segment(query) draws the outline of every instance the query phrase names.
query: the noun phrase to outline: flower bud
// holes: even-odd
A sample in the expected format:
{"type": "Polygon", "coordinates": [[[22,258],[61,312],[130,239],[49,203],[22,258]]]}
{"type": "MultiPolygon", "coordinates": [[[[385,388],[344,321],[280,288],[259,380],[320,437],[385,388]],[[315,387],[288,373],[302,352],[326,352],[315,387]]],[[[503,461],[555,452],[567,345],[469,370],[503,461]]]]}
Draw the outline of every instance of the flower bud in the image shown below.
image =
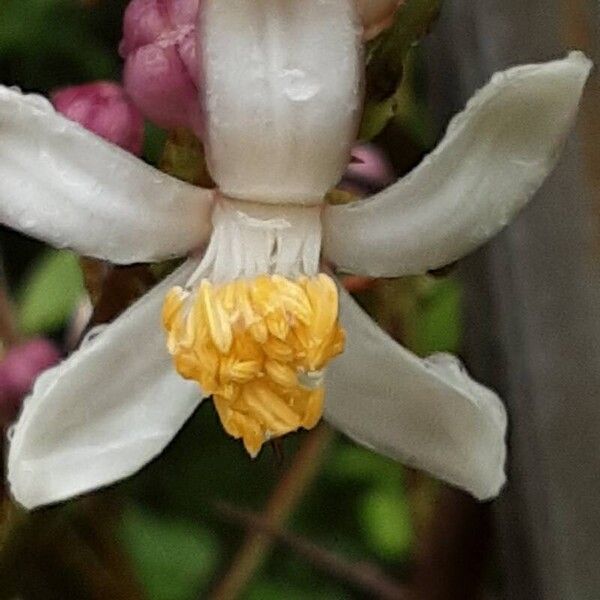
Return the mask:
{"type": "Polygon", "coordinates": [[[30,392],[34,382],[38,375],[48,368],[58,363],[60,359],[60,353],[54,344],[48,340],[41,338],[36,338],[13,347],[7,352],[0,364],[0,422],[5,424],[13,420],[19,410],[23,398],[30,392]]]}
{"type": "Polygon", "coordinates": [[[393,167],[383,152],[373,144],[363,144],[355,146],[352,150],[352,160],[345,172],[339,188],[361,197],[378,192],[392,183],[396,178],[393,167]]]}
{"type": "Polygon", "coordinates": [[[79,123],[90,131],[136,155],[141,155],[143,146],[144,124],[142,115],[127,96],[122,87],[115,83],[101,81],[92,83],[64,88],[53,93],[51,99],[56,110],[70,119],[79,123]]]}
{"type": "Polygon", "coordinates": [[[364,27],[364,38],[368,40],[374,37],[392,24],[395,11],[404,0],[357,0],[358,11],[364,27]]]}
{"type": "Polygon", "coordinates": [[[199,75],[196,37],[196,24],[199,0],[133,0],[125,11],[123,37],[120,47],[120,54],[125,60],[124,85],[129,95],[146,117],[161,127],[168,128],[184,127],[192,129],[200,138],[203,134],[202,117],[197,84],[199,75]]]}

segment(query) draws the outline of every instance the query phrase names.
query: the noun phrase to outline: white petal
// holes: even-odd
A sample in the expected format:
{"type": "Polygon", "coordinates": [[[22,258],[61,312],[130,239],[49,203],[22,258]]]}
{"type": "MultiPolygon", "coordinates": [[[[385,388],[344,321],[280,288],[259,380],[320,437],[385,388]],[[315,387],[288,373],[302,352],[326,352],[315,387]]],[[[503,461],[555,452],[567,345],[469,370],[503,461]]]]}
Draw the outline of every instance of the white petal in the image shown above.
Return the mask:
{"type": "Polygon", "coordinates": [[[153,261],[184,254],[205,241],[210,233],[210,215],[212,207],[212,192],[195,187],[163,174],[120,148],[102,139],[56,113],[48,101],[39,96],[25,95],[16,90],[0,86],[0,222],[57,247],[69,247],[81,254],[106,259],[114,263],[127,263],[153,261]]]}
{"type": "Polygon", "coordinates": [[[23,506],[30,508],[63,500],[125,478],[138,470],[164,449],[201,401],[201,391],[195,383],[182,379],[173,368],[160,322],[160,313],[165,293],[171,286],[183,284],[198,264],[190,260],[60,365],[43,374],[38,380],[12,433],[8,461],[8,476],[13,496],[23,506]]]}
{"type": "Polygon", "coordinates": [[[201,47],[204,102],[207,116],[207,149],[211,174],[225,195],[235,198],[279,203],[294,202],[303,203],[320,202],[328,190],[339,180],[348,161],[357,130],[362,92],[361,28],[358,22],[354,0],[325,0],[302,2],[286,0],[264,0],[260,2],[244,0],[207,0],[202,3],[199,43],[201,47]]]}
{"type": "Polygon", "coordinates": [[[448,355],[435,355],[423,361],[390,339],[352,299],[347,293],[340,289],[340,316],[347,333],[347,346],[345,352],[331,364],[327,372],[325,418],[334,426],[362,445],[416,468],[423,469],[435,476],[468,491],[480,500],[497,495],[504,482],[506,415],[504,408],[495,393],[472,380],[455,358],[448,355]]]}
{"type": "Polygon", "coordinates": [[[342,206],[328,206],[325,211],[324,250],[326,257],[344,271],[375,276],[396,276],[421,273],[450,264],[486,241],[504,227],[529,200],[555,165],[561,146],[575,118],[581,94],[592,63],[581,53],[574,52],[566,59],[539,65],[521,66],[495,75],[490,83],[476,94],[464,111],[453,120],[443,141],[413,172],[383,192],[365,200],[342,206]]]}

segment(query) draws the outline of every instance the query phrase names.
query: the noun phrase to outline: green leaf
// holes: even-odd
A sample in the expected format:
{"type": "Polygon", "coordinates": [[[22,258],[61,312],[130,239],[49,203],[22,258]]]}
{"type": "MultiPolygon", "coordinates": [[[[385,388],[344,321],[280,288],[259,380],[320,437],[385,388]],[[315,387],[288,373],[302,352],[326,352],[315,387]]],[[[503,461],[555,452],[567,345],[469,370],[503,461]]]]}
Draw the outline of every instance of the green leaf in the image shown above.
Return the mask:
{"type": "Polygon", "coordinates": [[[119,537],[131,557],[137,573],[148,595],[149,600],[191,600],[197,598],[199,591],[208,584],[218,560],[217,543],[213,534],[200,526],[188,521],[159,516],[137,506],[133,505],[124,512],[119,533],[119,537]]]}
{"type": "Polygon", "coordinates": [[[70,252],[50,250],[43,254],[24,281],[17,296],[18,319],[20,328],[25,334],[30,335],[42,333],[52,333],[66,324],[84,293],[84,284],[77,257],[70,252]]]}
{"type": "Polygon", "coordinates": [[[368,543],[375,552],[382,558],[388,560],[394,560],[405,557],[410,551],[413,538],[410,509],[404,490],[395,486],[381,486],[370,491],[364,496],[361,506],[360,516],[364,533],[368,543]]]}
{"type": "Polygon", "coordinates": [[[351,480],[370,484],[384,484],[388,482],[402,483],[402,469],[395,461],[358,446],[345,444],[336,446],[330,458],[325,467],[325,472],[332,478],[346,482],[351,480]]]}

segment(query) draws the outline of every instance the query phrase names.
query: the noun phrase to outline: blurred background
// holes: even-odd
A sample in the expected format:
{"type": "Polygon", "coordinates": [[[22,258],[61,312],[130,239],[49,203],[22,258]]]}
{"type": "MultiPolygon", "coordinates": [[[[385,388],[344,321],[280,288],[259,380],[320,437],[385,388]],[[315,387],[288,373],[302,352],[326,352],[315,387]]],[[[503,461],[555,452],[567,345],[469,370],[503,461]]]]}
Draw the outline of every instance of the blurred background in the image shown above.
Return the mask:
{"type": "MultiPolygon", "coordinates": [[[[131,480],[81,499],[26,515],[3,494],[0,527],[0,600],[191,600],[199,598],[298,599],[386,598],[437,599],[600,599],[600,501],[600,344],[598,244],[600,96],[596,75],[589,86],[577,131],[558,170],[520,220],[489,247],[447,273],[395,281],[347,280],[347,285],[385,329],[419,355],[448,350],[464,357],[472,373],[504,394],[512,416],[510,484],[497,503],[483,504],[353,444],[324,426],[285,439],[280,450],[266,448],[257,460],[249,462],[240,444],[223,434],[211,403],[206,401],[163,455],[131,480]]],[[[407,171],[435,144],[451,114],[496,70],[520,62],[545,60],[563,55],[566,48],[582,48],[598,61],[598,4],[592,0],[532,0],[525,6],[515,0],[447,0],[436,23],[430,17],[409,35],[411,42],[432,26],[424,43],[408,52],[399,73],[371,98],[361,136],[372,143],[355,151],[372,170],[350,171],[332,200],[344,201],[344,194],[367,195],[407,171]]],[[[95,324],[112,319],[156,280],[157,272],[145,267],[116,268],[53,249],[4,229],[0,233],[2,276],[0,299],[0,416],[6,430],[35,374],[72,350],[91,318],[95,324]]],[[[123,66],[118,50],[126,0],[0,0],[0,82],[49,96],[62,87],[99,80],[120,81],[123,66]]],[[[182,156],[202,156],[193,134],[182,130],[168,132],[148,122],[144,123],[143,159],[189,181],[200,181],[207,173],[192,169],[182,156]]],[[[438,2],[407,1],[422,5],[436,13],[438,2]]]]}

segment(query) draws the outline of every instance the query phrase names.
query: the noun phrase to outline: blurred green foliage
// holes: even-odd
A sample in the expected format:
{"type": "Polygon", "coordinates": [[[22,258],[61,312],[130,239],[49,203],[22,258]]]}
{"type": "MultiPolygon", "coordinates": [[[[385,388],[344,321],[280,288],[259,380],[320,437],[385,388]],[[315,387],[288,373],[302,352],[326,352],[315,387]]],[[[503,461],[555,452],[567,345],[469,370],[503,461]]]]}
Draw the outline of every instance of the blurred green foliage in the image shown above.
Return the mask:
{"type": "Polygon", "coordinates": [[[191,592],[203,588],[208,584],[219,559],[216,538],[212,533],[194,522],[171,518],[166,516],[162,518],[138,505],[131,505],[124,510],[118,533],[118,537],[129,554],[150,600],[170,600],[178,598],[189,598],[191,592]]]}
{"type": "Polygon", "coordinates": [[[118,78],[120,67],[116,43],[120,36],[120,18],[127,0],[112,0],[108,2],[87,2],[72,0],[2,0],[0,8],[0,69],[3,84],[17,85],[26,90],[48,91],[55,87],[82,82],[92,79],[118,78]]]}
{"type": "Polygon", "coordinates": [[[83,277],[79,265],[78,258],[70,252],[64,251],[48,250],[41,255],[32,268],[26,275],[17,293],[18,322],[21,331],[26,335],[47,334],[54,333],[66,324],[72,316],[77,305],[81,301],[84,291],[83,277]]]}
{"type": "MultiPolygon", "coordinates": [[[[108,505],[110,518],[101,510],[89,512],[87,500],[79,500],[31,517],[20,515],[18,523],[4,522],[5,551],[0,560],[0,599],[45,600],[91,600],[107,597],[93,590],[102,583],[119,587],[120,570],[105,562],[105,549],[89,532],[92,525],[111,534],[111,544],[120,547],[142,597],[151,600],[191,600],[208,595],[208,590],[226,573],[246,531],[217,513],[214,502],[223,500],[259,513],[308,434],[302,433],[283,441],[283,464],[267,447],[256,461],[250,461],[239,443],[224,435],[209,401],[204,403],[165,453],[135,477],[93,497],[101,506],[108,505]],[[72,555],[95,556],[94,560],[75,561],[72,555]]],[[[375,562],[391,576],[400,577],[409,569],[416,528],[407,474],[398,464],[367,451],[338,436],[323,457],[323,465],[286,527],[348,560],[375,562]]],[[[121,68],[117,51],[124,0],[0,0],[0,82],[46,93],[59,86],[103,78],[118,78],[121,68]]],[[[366,114],[362,132],[387,147],[400,172],[417,159],[432,138],[419,84],[418,54],[403,62],[414,40],[422,34],[439,3],[409,0],[404,10],[414,21],[399,24],[370,48],[371,82],[379,90],[366,114]],[[400,86],[401,72],[410,74],[400,86]]],[[[21,282],[16,295],[21,330],[26,333],[55,333],[66,325],[84,287],[75,257],[67,252],[56,252],[4,232],[0,239],[11,280],[21,282]]],[[[375,313],[392,310],[396,319],[410,319],[411,345],[421,355],[436,350],[456,350],[459,342],[459,287],[453,282],[425,278],[394,290],[392,303],[375,293],[368,304],[375,313]]],[[[252,600],[366,598],[353,586],[337,579],[287,550],[269,551],[243,597],[252,600]]],[[[166,133],[148,124],[145,159],[158,164],[166,133]]]]}

